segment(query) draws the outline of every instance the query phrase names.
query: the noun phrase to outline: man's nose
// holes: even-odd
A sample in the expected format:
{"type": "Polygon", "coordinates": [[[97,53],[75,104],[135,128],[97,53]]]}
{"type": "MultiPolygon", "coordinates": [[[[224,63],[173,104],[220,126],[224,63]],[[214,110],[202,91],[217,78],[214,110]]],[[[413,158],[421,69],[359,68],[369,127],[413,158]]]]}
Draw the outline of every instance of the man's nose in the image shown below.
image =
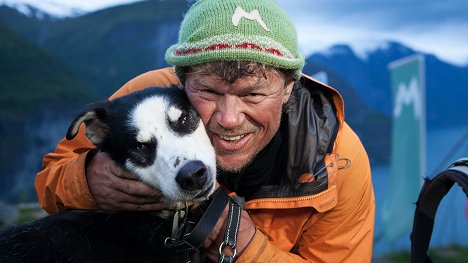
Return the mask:
{"type": "Polygon", "coordinates": [[[218,124],[227,129],[231,129],[240,126],[243,122],[245,118],[245,114],[243,112],[243,103],[241,99],[237,96],[228,94],[226,94],[219,100],[218,104],[216,116],[216,120],[218,124]]]}

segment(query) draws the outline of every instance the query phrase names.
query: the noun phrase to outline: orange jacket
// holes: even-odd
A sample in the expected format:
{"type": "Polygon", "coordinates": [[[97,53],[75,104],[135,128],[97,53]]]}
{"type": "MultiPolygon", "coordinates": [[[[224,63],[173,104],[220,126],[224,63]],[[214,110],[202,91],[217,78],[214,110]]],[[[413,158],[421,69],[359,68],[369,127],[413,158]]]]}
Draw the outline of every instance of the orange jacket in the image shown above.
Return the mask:
{"type": "MultiPolygon", "coordinates": [[[[343,102],[339,94],[331,88],[315,81],[307,76],[303,76],[305,81],[319,86],[331,94],[337,117],[339,128],[334,139],[331,152],[327,153],[324,159],[327,175],[325,188],[312,195],[278,198],[259,198],[247,201],[245,206],[257,228],[255,235],[248,247],[236,262],[370,262],[372,252],[375,204],[368,157],[358,137],[344,121],[343,102]]],[[[55,151],[46,155],[43,160],[43,169],[37,174],[35,185],[41,207],[51,213],[57,212],[65,208],[84,209],[96,209],[96,204],[88,188],[85,175],[85,166],[86,154],[95,147],[86,139],[83,128],[71,142],[64,139],[59,143],[55,151]]],[[[111,98],[118,97],[149,86],[168,86],[179,83],[171,67],[145,73],[131,80],[115,93],[111,98]]],[[[307,173],[299,178],[308,178],[307,173]]]]}

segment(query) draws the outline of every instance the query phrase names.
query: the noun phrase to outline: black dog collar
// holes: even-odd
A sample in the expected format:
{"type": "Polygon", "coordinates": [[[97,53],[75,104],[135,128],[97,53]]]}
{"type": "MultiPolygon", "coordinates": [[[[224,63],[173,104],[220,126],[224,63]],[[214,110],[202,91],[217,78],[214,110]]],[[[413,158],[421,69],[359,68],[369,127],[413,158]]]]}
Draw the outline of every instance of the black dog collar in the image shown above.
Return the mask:
{"type": "Polygon", "coordinates": [[[236,255],[236,246],[241,213],[243,205],[243,199],[236,197],[230,197],[223,189],[219,189],[215,194],[211,202],[206,211],[197,223],[187,219],[187,212],[181,219],[180,212],[176,214],[174,220],[182,221],[180,227],[174,231],[172,237],[167,237],[165,241],[165,246],[169,248],[174,248],[181,252],[184,252],[184,260],[188,262],[198,262],[199,254],[198,250],[202,244],[209,236],[225,208],[229,202],[228,222],[224,239],[219,248],[219,252],[220,256],[218,262],[233,262],[236,255]],[[223,251],[227,247],[233,250],[231,256],[225,255],[223,251]]]}

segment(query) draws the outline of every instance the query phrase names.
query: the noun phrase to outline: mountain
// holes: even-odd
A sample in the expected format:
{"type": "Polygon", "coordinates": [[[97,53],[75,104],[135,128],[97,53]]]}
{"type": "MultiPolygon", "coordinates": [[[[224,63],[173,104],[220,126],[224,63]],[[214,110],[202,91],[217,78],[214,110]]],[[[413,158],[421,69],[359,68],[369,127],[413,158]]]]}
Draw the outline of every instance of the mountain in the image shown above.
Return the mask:
{"type": "Polygon", "coordinates": [[[90,98],[90,90],[85,90],[83,82],[79,80],[66,64],[57,57],[42,49],[29,43],[8,28],[5,24],[0,21],[0,72],[2,81],[0,83],[0,104],[3,106],[0,111],[0,119],[4,121],[10,121],[20,119],[35,112],[39,109],[48,108],[55,104],[60,105],[70,105],[70,103],[77,105],[84,100],[77,100],[78,97],[90,98]]]}
{"type": "Polygon", "coordinates": [[[51,35],[42,45],[71,63],[78,72],[80,72],[98,93],[106,97],[131,78],[143,72],[153,69],[167,66],[164,57],[165,50],[172,44],[176,42],[178,26],[182,18],[182,14],[187,8],[186,2],[182,0],[175,0],[171,1],[146,1],[128,5],[114,7],[64,21],[53,25],[51,35]]]}
{"type": "MultiPolygon", "coordinates": [[[[348,82],[366,104],[372,109],[390,116],[391,110],[391,91],[388,64],[393,61],[417,53],[421,53],[396,42],[388,42],[388,44],[368,53],[366,58],[359,58],[348,45],[341,44],[333,46],[325,52],[315,53],[308,57],[310,61],[335,72],[342,77],[344,81],[348,82]]],[[[468,67],[460,67],[446,63],[429,54],[424,54],[425,58],[426,76],[426,113],[427,125],[429,129],[448,125],[453,126],[461,125],[468,122],[468,116],[459,113],[465,112],[468,95],[468,67]]]]}
{"type": "Polygon", "coordinates": [[[321,72],[327,72],[328,84],[339,91],[344,100],[345,112],[345,120],[359,136],[367,150],[370,158],[373,163],[388,163],[390,154],[390,140],[376,140],[376,135],[386,138],[390,138],[391,124],[390,118],[384,114],[377,111],[369,107],[365,101],[361,98],[360,94],[334,70],[317,64],[308,58],[303,69],[304,74],[312,75],[321,72]]]}
{"type": "MultiPolygon", "coordinates": [[[[143,72],[153,69],[167,66],[164,57],[165,50],[177,40],[178,25],[182,19],[182,15],[189,5],[183,0],[174,0],[172,1],[145,1],[132,4],[113,7],[84,15],[52,22],[40,22],[42,28],[35,27],[37,31],[29,35],[36,36],[28,39],[33,42],[61,57],[65,61],[95,90],[100,97],[107,97],[128,80],[133,77],[143,72]]],[[[19,29],[18,32],[26,32],[26,29],[19,29]]],[[[14,24],[14,21],[9,21],[9,24],[14,24]]]]}
{"type": "MultiPolygon", "coordinates": [[[[10,196],[12,192],[17,195],[15,187],[22,177],[30,178],[35,174],[30,172],[29,168],[39,169],[42,155],[53,148],[52,140],[56,143],[65,130],[59,122],[61,118],[70,117],[70,113],[87,102],[91,102],[92,92],[85,85],[61,59],[45,50],[32,44],[13,31],[0,21],[0,105],[0,135],[2,147],[0,151],[0,197],[10,196]],[[57,133],[62,133],[58,137],[57,133]]],[[[30,189],[33,184],[28,184],[30,189]]]]}
{"type": "Polygon", "coordinates": [[[10,29],[24,38],[24,39],[29,41],[34,44],[42,43],[43,39],[48,35],[49,29],[50,24],[57,20],[57,18],[45,13],[38,11],[32,7],[28,6],[28,10],[34,10],[34,15],[28,15],[13,7],[6,5],[0,5],[0,17],[1,21],[7,25],[10,29]]]}
{"type": "Polygon", "coordinates": [[[55,19],[59,18],[72,17],[81,15],[85,13],[84,11],[71,5],[59,0],[49,0],[45,1],[29,0],[0,0],[0,6],[6,6],[19,11],[22,14],[29,17],[34,17],[40,19],[46,19],[51,18],[55,19]]]}
{"type": "MultiPolygon", "coordinates": [[[[3,147],[0,153],[0,200],[18,200],[24,193],[33,199],[32,181],[39,168],[42,155],[53,150],[57,142],[65,133],[72,116],[78,108],[90,101],[105,99],[131,78],[146,71],[166,66],[164,55],[166,49],[177,40],[177,31],[184,12],[188,7],[189,1],[182,0],[160,1],[153,0],[118,6],[78,16],[65,18],[43,15],[27,15],[9,6],[0,6],[0,72],[2,81],[0,88],[0,99],[4,106],[0,112],[0,133],[3,147]]],[[[345,100],[346,120],[359,135],[367,149],[372,163],[387,163],[390,155],[390,86],[387,66],[388,62],[417,52],[398,43],[391,43],[369,53],[366,58],[359,57],[346,45],[337,45],[324,52],[312,54],[308,58],[303,72],[310,75],[322,71],[328,72],[329,84],[339,90],[345,100]]],[[[467,69],[448,64],[426,53],[428,113],[428,124],[433,125],[466,123],[466,97],[467,69]]]]}

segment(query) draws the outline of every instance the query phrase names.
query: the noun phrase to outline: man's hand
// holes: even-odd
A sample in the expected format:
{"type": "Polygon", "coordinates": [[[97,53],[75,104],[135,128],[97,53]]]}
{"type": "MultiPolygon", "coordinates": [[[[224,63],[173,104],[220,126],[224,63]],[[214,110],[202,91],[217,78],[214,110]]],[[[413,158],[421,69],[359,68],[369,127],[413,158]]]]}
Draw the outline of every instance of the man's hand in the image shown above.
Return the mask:
{"type": "MultiPolygon", "coordinates": [[[[204,253],[212,262],[217,262],[219,257],[219,248],[224,239],[225,232],[227,226],[229,205],[227,205],[222,214],[208,238],[204,242],[202,245],[204,253]]],[[[236,259],[243,253],[252,239],[256,231],[254,223],[252,222],[248,213],[244,210],[242,210],[241,215],[237,241],[236,248],[237,253],[236,255],[236,259]]],[[[233,251],[227,247],[223,252],[226,256],[231,256],[233,251]]]]}
{"type": "Polygon", "coordinates": [[[92,158],[86,168],[86,175],[89,189],[95,200],[99,209],[108,210],[160,210],[166,208],[164,204],[160,202],[162,196],[161,192],[140,181],[138,177],[125,171],[116,165],[114,161],[110,158],[108,154],[101,152],[97,152],[92,158]]]}

